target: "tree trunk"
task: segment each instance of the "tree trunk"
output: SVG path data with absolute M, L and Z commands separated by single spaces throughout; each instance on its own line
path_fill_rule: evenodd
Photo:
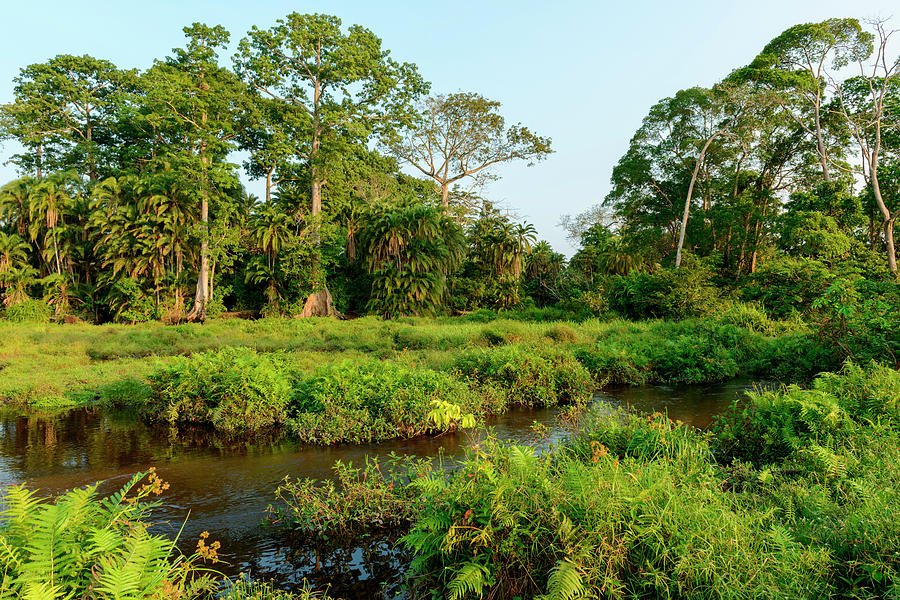
M 449 206 L 449 182 L 442 182 L 441 187 L 441 198 L 442 206 L 446 208 Z
M 308 298 L 301 313 L 297 316 L 302 318 L 313 317 L 341 317 L 340 313 L 335 309 L 332 296 L 326 286 L 323 289 L 312 293 Z
M 884 225 L 884 230 L 886 250 L 888 257 L 888 262 L 890 271 L 896 274 L 898 269 L 896 255 L 893 230 L 895 218 L 891 218 L 886 221 Z
M 208 199 L 204 193 L 201 200 L 201 233 L 202 237 L 201 244 L 201 256 L 199 273 L 196 288 L 194 305 L 190 312 L 184 317 L 189 321 L 198 321 L 202 322 L 206 320 L 206 309 L 208 301 L 209 281 L 208 283 L 209 269 L 208 244 Z
M 57 238 L 56 229 L 54 226 L 53 230 L 53 234 L 54 254 L 57 272 L 58 275 L 61 274 L 61 269 L 59 256 Z
M 825 182 L 830 182 L 832 181 L 829 170 L 825 146 L 822 133 L 822 129 L 820 121 L 820 112 L 819 103 L 817 100 L 815 108 L 815 117 L 816 139 L 817 152 L 822 170 L 823 174 L 823 178 Z
M 876 127 L 876 140 L 870 161 L 870 178 L 874 197 L 879 210 L 883 219 L 883 229 L 885 237 L 885 245 L 889 268 L 892 273 L 896 274 L 898 269 L 893 235 L 893 226 L 896 215 L 892 215 L 890 211 L 885 204 L 880 186 L 878 174 L 878 170 L 880 146 L 881 139 L 880 134 L 880 121 Z
M 688 220 L 693 191 L 698 175 L 700 167 L 707 149 L 715 136 L 713 136 L 705 144 L 697 160 L 692 176 L 687 194 L 683 216 L 676 251 L 675 266 L 676 270 L 680 267 L 683 247 L 685 238 L 686 228 Z

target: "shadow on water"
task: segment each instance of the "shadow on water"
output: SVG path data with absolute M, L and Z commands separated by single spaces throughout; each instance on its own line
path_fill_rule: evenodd
M 323 447 L 302 446 L 287 439 L 250 444 L 204 439 L 202 434 L 173 437 L 165 430 L 150 428 L 129 413 L 110 414 L 90 409 L 79 409 L 60 416 L 49 417 L 0 414 L 0 486 L 23 483 L 51 497 L 72 488 L 103 481 L 100 492 L 109 493 L 127 481 L 134 472 L 155 466 L 163 479 L 172 484 L 156 517 L 162 531 L 174 536 L 187 518 L 179 543 L 186 552 L 191 550 L 203 530 L 222 543 L 222 555 L 230 564 L 222 570 L 230 576 L 245 572 L 256 578 L 272 579 L 289 589 L 306 578 L 318 585 L 330 584 L 337 594 L 356 598 L 394 596 L 405 562 L 389 539 L 375 537 L 355 540 L 351 545 L 304 544 L 284 533 L 261 525 L 266 507 L 274 500 L 274 490 L 285 476 L 321 479 L 331 477 L 335 460 L 360 464 L 369 456 L 402 455 L 461 457 L 474 440 L 471 434 L 463 432 L 367 445 Z M 596 400 L 642 412 L 663 412 L 694 427 L 706 427 L 751 385 L 747 382 L 731 382 L 717 385 L 681 387 L 608 388 L 596 395 Z M 536 421 L 546 424 L 553 440 L 564 433 L 557 409 L 526 410 L 521 408 L 496 418 L 490 423 L 497 438 L 522 443 L 533 442 L 532 424 Z M 392 582 L 383 592 L 380 582 Z

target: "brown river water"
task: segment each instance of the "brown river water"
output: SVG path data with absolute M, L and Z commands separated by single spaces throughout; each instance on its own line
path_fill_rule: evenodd
M 270 579 L 288 590 L 306 578 L 318 586 L 330 585 L 334 593 L 348 598 L 391 597 L 397 592 L 404 561 L 386 540 L 374 538 L 358 539 L 351 546 L 316 548 L 292 541 L 286 534 L 263 524 L 267 506 L 274 501 L 273 492 L 283 477 L 330 478 L 335 460 L 360 464 L 369 456 L 401 455 L 444 456 L 451 463 L 463 454 L 474 438 L 466 432 L 376 444 L 323 447 L 302 446 L 289 440 L 233 445 L 218 443 L 201 434 L 170 438 L 165 431 L 152 430 L 133 417 L 80 409 L 58 417 L 26 417 L 0 413 L 0 487 L 23 483 L 49 497 L 73 488 L 102 481 L 101 492 L 113 492 L 136 472 L 154 466 L 171 487 L 162 497 L 164 504 L 155 516 L 161 530 L 174 536 L 187 518 L 180 540 L 182 548 L 189 552 L 203 530 L 222 543 L 221 555 L 229 564 L 220 570 L 232 576 L 242 572 L 255 578 Z M 744 380 L 721 384 L 684 387 L 635 387 L 611 388 L 597 394 L 596 400 L 642 412 L 663 412 L 690 425 L 705 428 L 751 385 Z M 497 438 L 524 443 L 533 442 L 532 424 L 537 421 L 548 426 L 552 440 L 564 434 L 557 409 L 519 410 L 494 418 L 490 424 Z M 393 582 L 382 590 L 379 581 Z

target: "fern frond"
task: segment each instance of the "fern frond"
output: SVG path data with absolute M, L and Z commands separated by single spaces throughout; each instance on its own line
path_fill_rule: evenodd
M 558 562 L 554 567 L 548 581 L 548 591 L 546 595 L 542 596 L 542 600 L 571 600 L 582 596 L 586 593 L 580 569 L 573 563 L 565 559 Z

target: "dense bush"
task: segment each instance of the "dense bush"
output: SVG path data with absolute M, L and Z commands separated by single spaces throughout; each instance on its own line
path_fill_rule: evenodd
M 900 372 L 874 363 L 863 368 L 847 362 L 840 374 L 822 373 L 808 390 L 792 384 L 773 392 L 749 392 L 749 405 L 744 409 L 736 409 L 720 422 L 716 429 L 717 451 L 721 457 L 749 460 L 759 463 L 781 460 L 802 446 L 813 441 L 825 442 L 839 440 L 857 431 L 859 427 L 871 422 L 888 422 L 900 424 Z
M 225 432 L 255 431 L 285 422 L 291 394 L 291 382 L 284 369 L 271 357 L 246 348 L 235 347 L 193 355 L 189 358 L 179 357 L 171 364 L 157 371 L 151 378 L 151 397 L 146 411 L 151 418 L 161 419 L 173 424 L 209 424 Z
M 570 353 L 551 347 L 538 348 L 519 344 L 510 344 L 494 348 L 473 350 L 462 353 L 456 361 L 454 367 L 457 372 L 479 384 L 497 387 L 504 396 L 506 405 L 543 406 L 552 406 L 563 403 L 579 403 L 589 400 L 595 387 L 588 372 Z
M 764 342 L 763 336 L 753 333 L 742 327 L 710 319 L 695 319 L 677 323 L 657 322 L 648 327 L 638 327 L 625 323 L 619 328 L 611 328 L 602 333 L 594 346 L 576 349 L 576 355 L 598 381 L 611 381 L 619 383 L 640 384 L 651 382 L 680 383 L 699 383 L 723 381 L 751 370 L 752 361 Z
M 762 265 L 756 272 L 751 275 L 749 281 L 742 291 L 744 299 L 761 303 L 773 318 L 785 318 L 796 312 L 803 312 L 810 309 L 814 301 L 825 293 L 835 276 L 824 263 L 812 258 L 779 257 Z
M 51 307 L 41 300 L 34 299 L 30 299 L 7 307 L 3 310 L 3 315 L 7 320 L 15 322 L 49 322 L 51 315 Z
M 688 256 L 680 269 L 661 269 L 652 273 L 634 271 L 626 275 L 610 277 L 606 282 L 607 304 L 609 308 L 630 319 L 658 318 L 679 319 L 709 315 L 714 313 L 721 303 L 719 292 L 712 284 L 712 270 L 700 260 Z
M 446 374 L 426 369 L 411 369 L 388 362 L 371 361 L 355 362 L 344 361 L 319 368 L 310 376 L 301 378 L 296 384 L 292 399 L 292 415 L 290 421 L 293 432 L 304 442 L 323 444 L 343 442 L 359 443 L 402 437 L 406 438 L 455 427 L 457 423 L 441 424 L 441 410 L 449 411 L 448 405 L 460 407 L 461 411 L 480 412 L 481 399 L 464 384 Z
M 838 279 L 813 304 L 814 312 L 812 317 L 819 340 L 838 357 L 860 361 L 877 360 L 900 366 L 900 286 L 892 282 L 878 282 L 861 279 Z

